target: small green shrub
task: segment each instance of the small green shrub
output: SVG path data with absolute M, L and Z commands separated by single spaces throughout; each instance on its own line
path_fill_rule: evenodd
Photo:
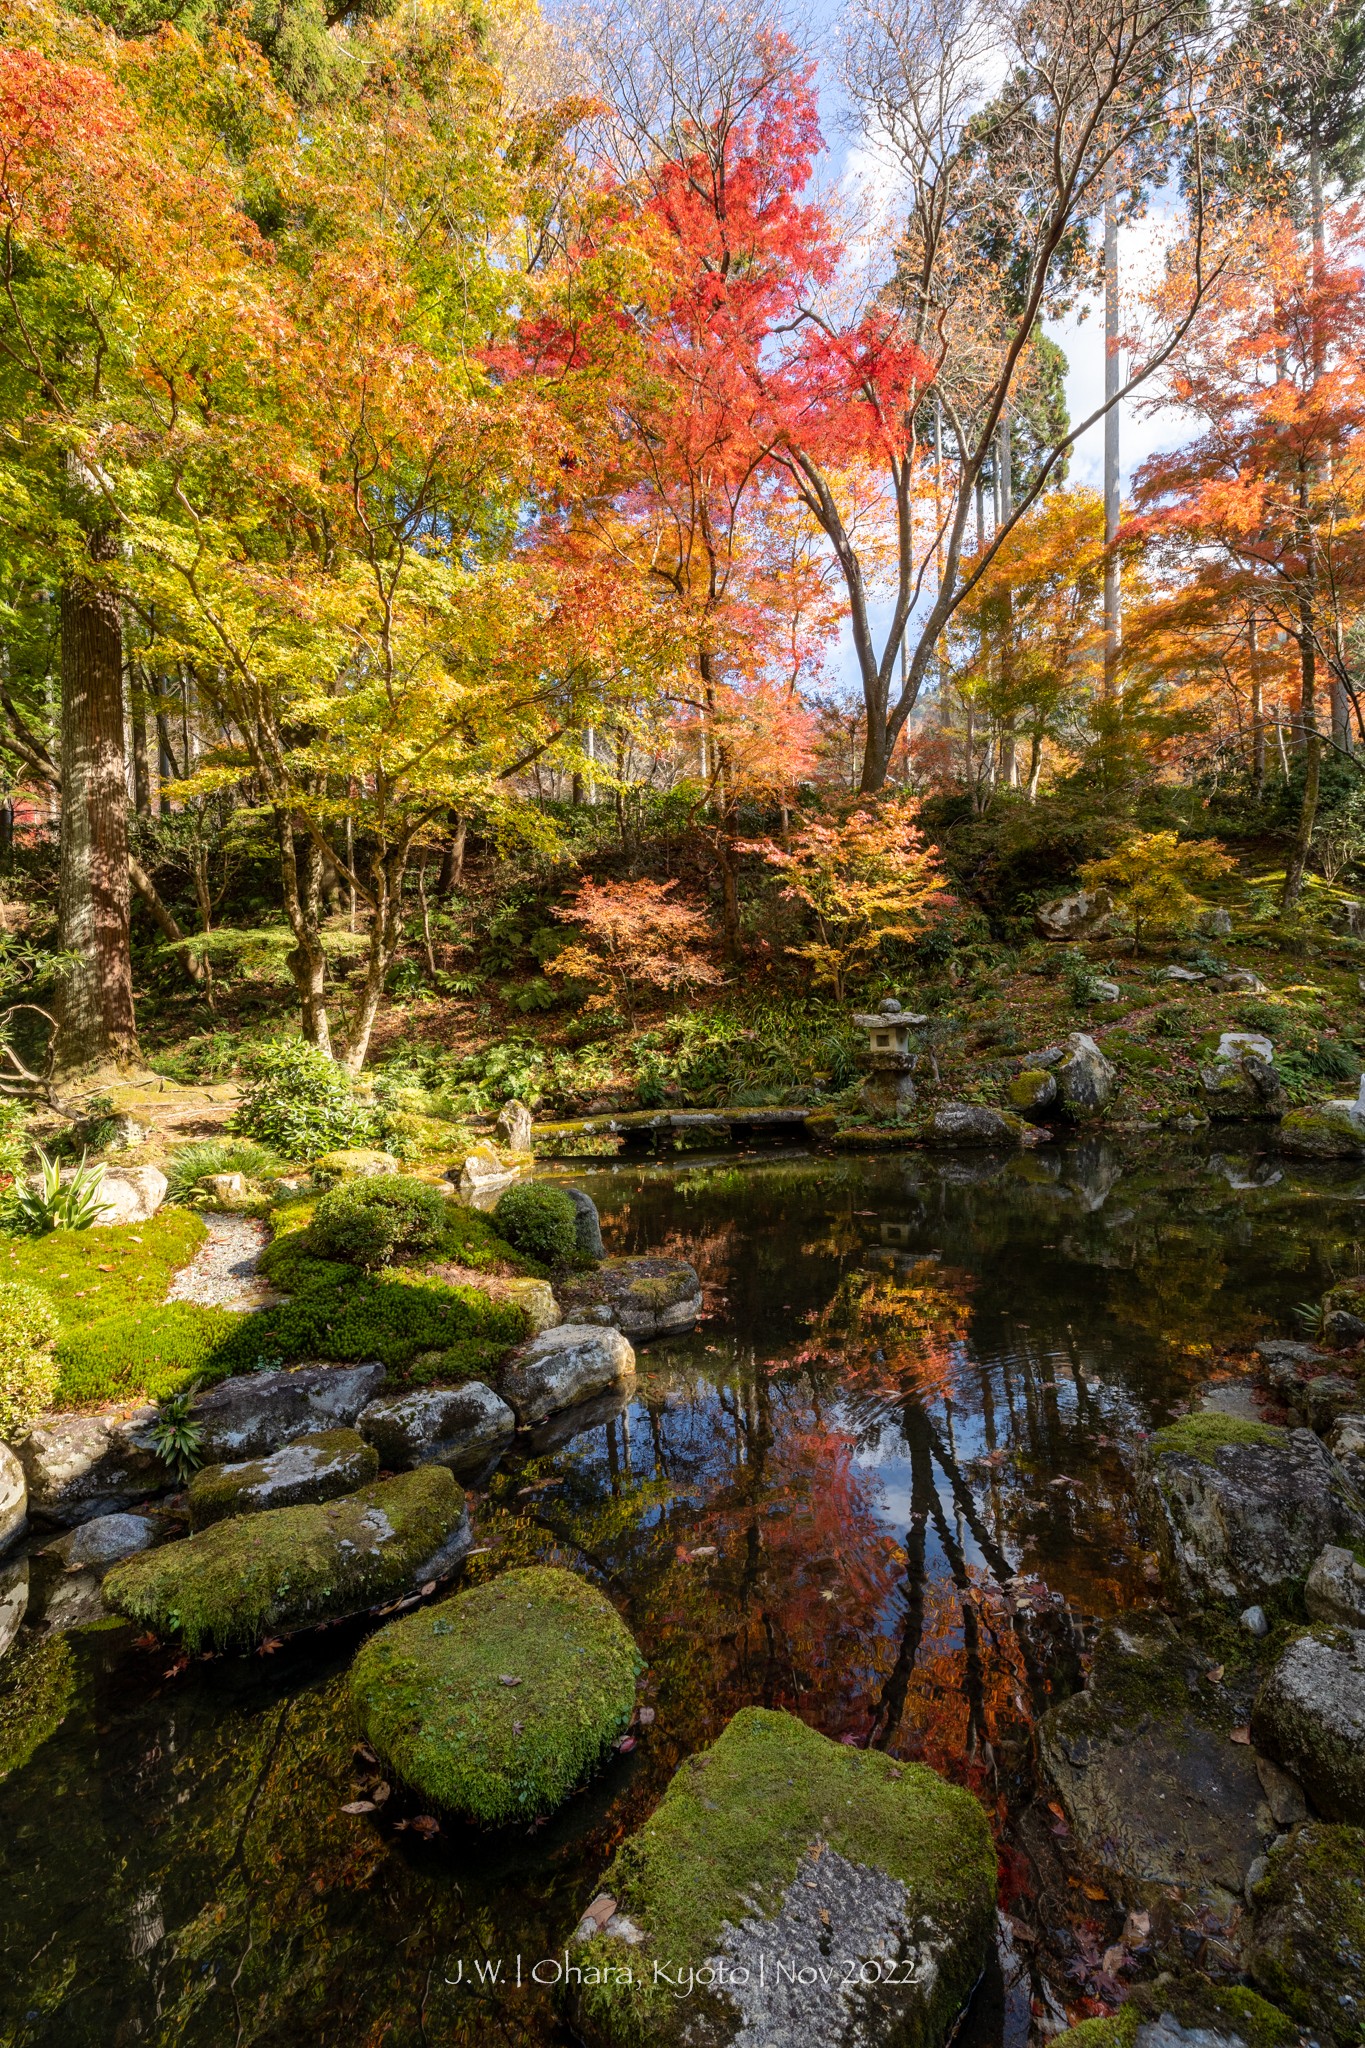
M 151 1431 L 154 1447 L 162 1462 L 183 1485 L 204 1463 L 202 1428 L 190 1412 L 191 1404 L 201 1382 L 194 1380 L 185 1388 L 161 1402 L 157 1419 Z
M 347 1074 L 325 1053 L 299 1038 L 269 1042 L 253 1056 L 251 1084 L 229 1122 L 230 1130 L 274 1148 L 283 1158 L 300 1159 L 330 1150 L 366 1144 L 376 1136 L 376 1113 L 355 1101 Z
M 52 1401 L 59 1373 L 50 1348 L 57 1329 L 57 1316 L 49 1299 L 35 1288 L 18 1283 L 0 1283 L 0 1440 L 16 1439 Z
M 441 1253 L 447 1258 L 474 1271 L 497 1271 L 504 1268 L 513 1273 L 522 1273 L 538 1263 L 521 1256 L 499 1231 L 492 1218 L 480 1211 L 450 1200 L 447 1204 L 441 1237 Z
M 25 1172 L 31 1147 L 26 1131 L 24 1105 L 13 1102 L 0 1102 L 0 1174 L 8 1175 L 17 1180 Z
M 577 1249 L 575 1209 L 569 1198 L 561 1189 L 534 1183 L 521 1183 L 508 1188 L 500 1198 L 493 1212 L 500 1231 L 516 1249 L 549 1265 L 571 1258 Z
M 347 1262 L 372 1271 L 402 1256 L 415 1257 L 434 1251 L 440 1243 L 448 1198 L 427 1183 L 397 1176 L 385 1176 L 341 1183 L 320 1199 L 308 1234 L 312 1252 L 322 1258 Z
M 252 1139 L 238 1138 L 194 1140 L 175 1149 L 166 1166 L 168 1185 L 166 1201 L 172 1204 L 191 1204 L 199 1192 L 198 1183 L 206 1176 L 238 1172 L 255 1179 L 270 1177 L 279 1172 L 282 1162 L 271 1148 Z
M 423 1351 L 444 1350 L 465 1339 L 507 1348 L 529 1336 L 532 1322 L 522 1307 L 508 1302 L 495 1302 L 479 1289 L 422 1281 L 358 1276 L 351 1268 L 349 1285 L 296 1295 L 291 1303 L 248 1319 L 254 1326 L 252 1348 L 277 1351 L 284 1358 L 314 1357 L 341 1361 L 377 1359 L 393 1370 L 403 1368 Z M 246 1357 L 231 1370 L 250 1369 Z

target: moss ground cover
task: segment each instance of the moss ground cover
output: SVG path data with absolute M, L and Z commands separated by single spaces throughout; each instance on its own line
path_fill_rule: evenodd
M 52 1302 L 63 1330 L 122 1309 L 162 1303 L 174 1273 L 188 1263 L 206 1233 L 202 1219 L 188 1211 L 164 1208 L 147 1222 L 79 1231 L 61 1230 L 39 1238 L 18 1237 L 0 1238 L 0 1279 L 22 1281 L 41 1288 Z
M 220 1522 L 186 1540 L 137 1556 L 114 1568 L 104 1583 L 105 1603 L 115 1612 L 182 1641 L 187 1650 L 243 1648 L 271 1633 L 284 1633 L 365 1609 L 411 1589 L 415 1572 L 455 1533 L 465 1512 L 463 1493 L 445 1467 L 428 1464 L 329 1503 L 284 1508 Z
M 647 1955 L 699 1965 L 716 1952 L 725 1920 L 737 1925 L 757 1911 L 772 1916 L 808 1848 L 821 1841 L 854 1863 L 882 1871 L 904 1884 L 913 1909 L 962 1936 L 957 1971 L 945 1967 L 935 1988 L 925 2039 L 938 2039 L 971 1990 L 993 1921 L 996 1887 L 995 1853 L 984 1814 L 974 1798 L 923 1767 L 833 1742 L 789 1715 L 748 1707 L 735 1715 L 715 1745 L 681 1765 L 658 1808 L 617 1853 L 600 1886 L 647 1936 Z M 608 1983 L 583 1993 L 594 2037 L 625 2044 L 673 2038 L 667 1999 L 638 1973 L 629 1987 Z M 585 1966 L 621 1963 L 620 1944 L 599 1936 L 574 1955 Z
M 433 1802 L 483 1825 L 499 1825 L 549 1812 L 561 1804 L 630 1725 L 642 1658 L 609 1600 L 583 1580 L 555 1567 L 514 1570 L 391 1625 L 364 1644 L 351 1671 L 351 1696 L 364 1733 L 387 1767 Z
M 1155 1456 L 1174 1453 L 1195 1457 L 1205 1464 L 1215 1464 L 1217 1451 L 1226 1446 L 1257 1444 L 1271 1447 L 1284 1442 L 1284 1431 L 1246 1418 L 1209 1412 L 1184 1417 L 1156 1432 L 1151 1439 L 1150 1448 Z

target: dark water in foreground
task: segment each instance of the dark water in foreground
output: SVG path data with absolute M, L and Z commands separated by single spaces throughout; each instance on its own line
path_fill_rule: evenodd
M 1077 1655 L 1096 1618 L 1153 1598 L 1132 1508 L 1124 1451 L 1258 1334 L 1293 1329 L 1292 1308 L 1359 1263 L 1365 1185 L 1343 1173 L 1246 1156 L 1129 1155 L 1098 1142 L 1010 1160 L 758 1155 L 576 1174 L 598 1199 L 611 1249 L 684 1253 L 707 1281 L 711 1314 L 691 1337 L 644 1351 L 636 1400 L 547 1457 L 508 1460 L 477 1503 L 475 1573 L 530 1560 L 565 1562 L 593 1576 L 621 1606 L 651 1665 L 642 1695 L 656 1719 L 587 1792 L 538 1830 L 497 1839 L 403 1827 L 418 1811 L 393 1797 L 380 1824 L 338 1810 L 365 1790 L 340 1683 L 363 1630 L 339 1626 L 266 1656 L 184 1663 L 118 1626 L 49 1639 L 36 1679 L 60 1724 L 0 1786 L 0 2043 L 85 2048 L 127 2044 L 527 2044 L 560 2041 L 546 1993 L 525 1981 L 538 1959 L 555 1957 L 618 1839 L 653 1807 L 674 1766 L 749 1702 L 789 1708 L 823 1730 L 924 1760 L 972 1786 L 995 1817 L 1015 1938 L 978 1996 L 967 2041 L 1022 2043 L 1033 2011 L 1084 1998 L 1116 1918 L 1076 1887 L 1031 1776 L 1031 1724 L 1077 1681 Z M 12 1654 L 33 1657 L 51 1574 L 34 1562 L 27 1623 Z

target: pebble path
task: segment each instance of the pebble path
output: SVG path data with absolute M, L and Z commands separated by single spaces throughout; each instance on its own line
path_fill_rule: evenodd
M 259 1259 L 270 1235 L 267 1226 L 257 1218 L 209 1213 L 203 1218 L 208 1234 L 190 1263 L 176 1274 L 168 1292 L 167 1301 L 185 1301 L 243 1311 L 258 1309 L 279 1299 L 257 1272 Z

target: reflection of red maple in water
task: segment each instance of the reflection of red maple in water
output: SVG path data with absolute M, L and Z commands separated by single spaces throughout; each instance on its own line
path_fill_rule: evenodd
M 827 1308 L 813 1321 L 810 1341 L 786 1363 L 838 1368 L 843 1386 L 850 1395 L 900 1402 L 909 1397 L 925 1402 L 952 1396 L 958 1366 L 970 1327 L 970 1276 L 930 1260 L 888 1257 L 884 1270 L 858 1270 L 845 1276 Z M 781 1371 L 781 1361 L 768 1369 Z

